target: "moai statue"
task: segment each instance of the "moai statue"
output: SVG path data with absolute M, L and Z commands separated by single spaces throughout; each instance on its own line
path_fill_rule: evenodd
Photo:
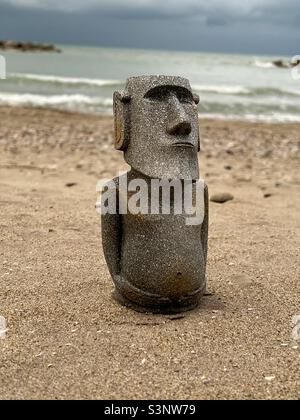
M 125 193 L 120 191 L 120 184 L 128 186 L 130 182 L 141 183 L 149 188 L 148 197 L 155 181 L 165 180 L 182 184 L 188 181 L 192 187 L 193 203 L 195 198 L 195 185 L 199 180 L 199 171 L 197 153 L 200 149 L 197 106 L 199 99 L 197 95 L 193 94 L 188 80 L 179 77 L 161 76 L 142 76 L 128 78 L 124 92 L 114 92 L 115 139 L 115 148 L 124 152 L 125 161 L 130 165 L 131 169 L 128 173 L 112 180 L 115 190 L 105 196 L 117 202 L 115 214 L 102 212 L 102 239 L 105 258 L 116 289 L 115 296 L 119 302 L 136 310 L 157 313 L 174 313 L 189 310 L 197 306 L 206 288 L 206 271 L 208 228 L 208 191 L 204 183 L 202 190 L 203 216 L 200 223 L 186 223 L 189 216 L 184 210 L 180 213 L 174 212 L 174 194 L 170 194 L 170 214 L 161 213 L 163 196 L 159 195 L 159 213 L 152 214 L 150 201 L 146 212 L 136 212 L 124 211 L 124 204 L 132 195 L 132 189 Z M 179 199 L 183 201 L 183 192 Z

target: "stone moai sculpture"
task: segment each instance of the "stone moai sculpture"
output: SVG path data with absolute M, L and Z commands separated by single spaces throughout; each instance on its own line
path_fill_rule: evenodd
M 180 77 L 162 76 L 143 76 L 128 78 L 124 92 L 114 92 L 115 139 L 115 148 L 124 152 L 125 161 L 130 165 L 131 171 L 111 181 L 116 188 L 105 196 L 117 202 L 115 214 L 102 212 L 102 241 L 105 258 L 116 289 L 115 296 L 119 302 L 136 310 L 157 313 L 174 313 L 189 310 L 197 306 L 206 288 L 206 271 L 208 228 L 208 189 L 203 183 L 203 216 L 199 224 L 186 224 L 188 216 L 183 209 L 182 213 L 174 213 L 174 194 L 170 194 L 170 214 L 162 214 L 163 198 L 159 194 L 159 212 L 151 213 L 151 203 L 148 202 L 147 211 L 139 212 L 124 211 L 124 204 L 132 194 L 132 189 L 125 193 L 120 191 L 120 184 L 128 186 L 130 182 L 139 180 L 151 190 L 154 180 L 165 180 L 182 184 L 186 181 L 190 183 L 194 200 L 194 183 L 199 180 L 199 173 L 197 153 L 200 149 L 199 130 L 197 107 L 199 100 L 198 96 L 193 94 L 188 80 Z M 180 200 L 184 199 L 181 193 Z

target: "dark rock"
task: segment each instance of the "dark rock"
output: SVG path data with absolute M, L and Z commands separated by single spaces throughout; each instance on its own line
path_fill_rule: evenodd
M 264 196 L 264 198 L 268 198 L 272 197 L 272 194 L 270 193 L 265 193 Z
M 288 63 L 286 63 L 282 60 L 277 60 L 273 61 L 273 65 L 274 65 L 279 68 L 285 68 L 283 69 L 293 68 L 299 65 L 300 64 L 300 60 L 298 58 L 298 60 Z
M 75 186 L 78 184 L 75 182 L 69 182 L 71 183 L 66 183 L 65 186 L 70 188 L 71 187 Z
M 54 52 L 60 52 L 62 51 L 55 47 L 55 45 L 49 44 L 44 44 L 28 42 L 21 42 L 9 40 L 1 40 L 0 43 L 0 49 L 2 49 L 7 50 L 12 49 L 24 52 L 31 51 L 35 51 Z
M 274 62 L 273 60 L 273 65 L 274 65 L 279 68 L 289 68 L 290 66 L 290 65 L 283 62 L 283 60 L 275 60 Z
M 232 194 L 228 193 L 219 193 L 212 196 L 211 196 L 210 200 L 211 202 L 220 203 L 222 204 L 232 200 L 234 199 L 234 196 Z
M 232 170 L 232 166 L 230 165 L 225 165 L 224 168 L 226 170 L 230 170 L 228 171 Z
M 292 68 L 297 66 L 300 65 L 300 60 L 296 60 L 296 61 L 291 63 L 290 66 L 291 68 L 292 66 Z

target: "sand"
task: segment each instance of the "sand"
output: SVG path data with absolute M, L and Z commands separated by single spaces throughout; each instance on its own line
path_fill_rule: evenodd
M 113 123 L 111 118 L 38 109 L 1 108 L 0 143 L 0 315 L 6 319 L 8 331 L 0 343 L 0 399 L 236 399 L 300 399 L 300 343 L 292 339 L 292 317 L 300 314 L 299 250 L 300 230 L 300 125 L 292 124 L 281 125 L 214 121 L 201 121 L 202 142 L 201 169 L 211 194 L 226 192 L 234 194 L 234 200 L 224 204 L 210 203 L 208 291 L 200 308 L 177 317 L 136 313 L 117 304 L 111 297 L 113 286 L 102 254 L 99 216 L 95 211 L 97 179 L 114 177 L 119 169 L 126 169 L 121 153 L 114 151 L 112 145 Z

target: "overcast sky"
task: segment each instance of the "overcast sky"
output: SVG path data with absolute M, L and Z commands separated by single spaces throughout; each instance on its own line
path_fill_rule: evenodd
M 300 0 L 294 0 L 94 0 L 0 0 L 0 39 L 32 40 L 46 42 L 122 47 L 131 47 L 223 52 L 284 55 L 292 56 L 300 53 Z

